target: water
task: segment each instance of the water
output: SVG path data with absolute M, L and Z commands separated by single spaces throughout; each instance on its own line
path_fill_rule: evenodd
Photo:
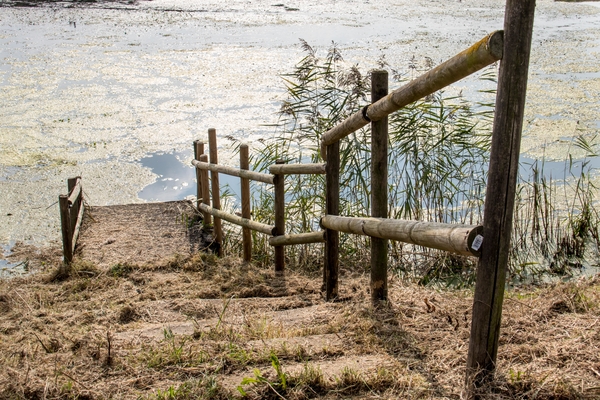
M 66 178 L 82 175 L 85 195 L 93 206 L 151 201 L 177 200 L 195 193 L 195 172 L 189 164 L 193 139 L 205 139 L 208 127 L 218 128 L 220 161 L 226 165 L 237 166 L 232 148 L 222 137 L 228 134 L 251 145 L 258 140 L 271 137 L 283 95 L 282 74 L 288 72 L 304 56 L 297 39 L 304 38 L 322 55 L 335 40 L 348 65 L 358 64 L 363 71 L 375 67 L 382 54 L 392 66 L 408 73 L 408 62 L 414 57 L 421 65 L 428 56 L 438 63 L 461 51 L 491 31 L 502 28 L 504 0 L 438 1 L 315 1 L 299 0 L 280 8 L 265 0 L 221 2 L 215 1 L 157 0 L 133 5 L 116 3 L 52 4 L 41 7 L 0 7 L 0 236 L 0 244 L 8 246 L 17 240 L 41 246 L 60 239 L 60 221 L 56 202 L 58 194 L 66 192 Z M 600 45 L 600 8 L 587 4 L 538 0 L 524 137 L 522 147 L 525 158 L 563 160 L 574 134 L 592 135 L 598 132 L 597 100 L 600 96 L 597 62 Z M 461 81 L 452 91 L 476 92 L 477 79 Z M 220 181 L 239 194 L 238 179 L 221 174 Z
M 138 198 L 149 201 L 171 201 L 180 200 L 190 196 L 195 196 L 196 192 L 196 178 L 194 168 L 184 164 L 181 160 L 185 160 L 189 154 L 181 153 L 161 154 L 155 154 L 142 158 L 140 161 L 143 166 L 151 169 L 153 173 L 157 175 L 157 181 L 143 188 L 138 194 Z
M 15 243 L 10 241 L 9 243 L 0 245 L 0 250 L 2 254 L 0 254 L 0 277 L 6 276 L 17 273 L 22 272 L 26 272 L 28 268 L 28 262 L 11 262 L 5 258 L 11 255 L 11 249 Z
M 189 198 L 196 198 L 197 186 L 195 168 L 191 166 L 192 152 L 188 152 L 162 153 L 153 154 L 143 158 L 140 161 L 143 166 L 150 169 L 157 177 L 155 182 L 144 187 L 138 194 L 138 198 L 148 201 L 174 201 Z M 240 179 L 224 174 L 219 174 L 219 184 L 221 188 L 221 192 L 225 193 L 232 203 L 233 206 L 239 206 L 241 196 Z

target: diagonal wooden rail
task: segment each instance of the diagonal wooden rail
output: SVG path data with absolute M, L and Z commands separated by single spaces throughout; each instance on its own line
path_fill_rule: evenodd
M 76 177 L 67 179 L 68 189 L 68 195 L 59 195 L 59 204 L 61 220 L 61 225 L 63 245 L 63 265 L 68 268 L 69 264 L 73 261 L 73 257 L 83 217 L 84 207 L 82 186 L 81 181 L 81 177 Z
M 326 160 L 326 147 L 334 143 L 363 127 L 372 121 L 377 121 L 406 106 L 468 76 L 501 59 L 503 52 L 503 31 L 495 31 L 484 38 L 469 48 L 405 85 L 393 91 L 386 96 L 352 115 L 333 128 L 323 134 L 321 141 L 321 156 Z

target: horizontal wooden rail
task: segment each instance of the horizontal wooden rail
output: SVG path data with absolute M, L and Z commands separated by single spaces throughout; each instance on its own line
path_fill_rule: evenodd
M 196 160 L 192 160 L 192 165 L 199 169 L 222 173 L 232 176 L 249 179 L 269 184 L 274 184 L 274 177 L 273 175 L 256 172 L 255 171 L 243 170 L 237 168 L 203 162 Z
M 269 172 L 274 175 L 285 174 L 326 174 L 326 163 L 307 163 L 303 164 L 299 163 L 300 164 L 277 164 L 269 166 Z
M 211 207 L 205 204 L 201 203 L 199 205 L 200 210 L 209 214 L 215 217 L 220 218 L 234 224 L 244 227 L 269 235 L 275 236 L 277 232 L 275 226 L 268 225 L 237 216 Z
M 71 206 L 76 203 L 79 199 L 81 195 L 82 190 L 81 179 L 77 178 L 75 185 L 70 193 L 68 198 L 68 202 L 69 206 Z
M 378 218 L 367 218 L 345 217 L 327 215 L 322 218 L 320 223 L 323 228 L 331 229 L 343 232 L 399 241 L 403 242 L 456 253 L 468 256 L 479 256 L 481 251 L 481 241 L 483 237 L 483 227 L 481 226 L 435 223 Z
M 278 246 L 293 245 L 315 243 L 325 242 L 325 231 L 317 231 L 319 232 L 314 232 L 298 234 L 292 234 L 277 236 L 269 238 L 269 244 L 272 246 Z
M 501 59 L 503 52 L 503 31 L 497 31 L 490 34 L 469 48 L 424 74 L 408 83 L 402 87 L 393 91 L 385 97 L 347 118 L 330 130 L 323 134 L 321 141 L 321 153 L 324 160 L 326 160 L 325 152 L 327 146 L 333 144 L 366 125 L 372 121 L 377 121 L 398 110 L 463 78 Z

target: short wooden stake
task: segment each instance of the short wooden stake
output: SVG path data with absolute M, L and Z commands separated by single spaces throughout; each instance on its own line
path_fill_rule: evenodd
M 476 398 L 476 388 L 482 386 L 494 373 L 496 362 L 507 267 L 508 263 L 520 149 L 534 17 L 535 0 L 507 0 L 505 9 L 504 36 L 504 50 L 499 73 L 487 188 L 485 202 L 484 225 L 484 239 L 480 261 L 478 265 L 474 298 L 470 341 L 467 362 L 467 390 L 469 398 Z
M 388 116 L 371 123 L 371 216 L 375 218 L 387 218 L 388 210 Z M 370 281 L 371 297 L 374 303 L 388 299 L 388 292 L 387 267 L 388 261 L 388 240 L 374 237 L 371 240 L 371 277 Z M 388 72 L 384 70 L 372 71 L 371 80 L 372 84 L 371 93 L 371 100 L 373 104 L 388 94 Z
M 209 185 L 208 170 L 200 170 L 200 178 L 202 194 L 202 203 L 210 207 L 210 196 Z M 203 212 L 203 226 L 206 228 L 211 225 L 211 216 L 208 212 Z M 204 154 L 199 156 L 199 161 L 208 163 L 208 155 Z
M 250 180 L 246 178 L 240 178 L 241 186 L 242 218 L 250 219 L 251 218 Z M 247 262 L 251 262 L 252 252 L 252 238 L 250 228 L 243 228 L 242 232 L 243 246 L 243 259 Z M 240 144 L 240 169 L 245 170 L 249 170 L 249 152 L 247 144 Z
M 201 176 L 201 171 L 197 168 L 195 168 L 197 185 L 196 208 L 199 209 L 199 205 L 202 201 L 202 188 L 201 179 L 200 174 Z M 199 161 L 199 157 L 204 153 L 204 143 L 197 139 L 194 143 L 194 159 Z
M 219 173 L 211 170 L 211 183 L 213 204 L 213 208 L 220 210 L 220 196 Z M 208 129 L 210 164 L 218 164 L 218 156 L 217 147 L 216 130 L 213 128 Z M 223 256 L 223 248 L 222 250 L 223 241 L 222 224 L 220 218 L 214 216 L 214 230 L 215 240 L 218 244 L 218 255 Z
M 285 235 L 285 175 L 276 175 L 275 178 L 274 188 L 275 226 L 277 231 L 277 235 Z M 283 272 L 285 267 L 285 246 L 275 246 L 275 272 Z M 284 164 L 285 160 L 277 160 L 275 164 Z
M 324 283 L 326 294 L 326 300 L 329 301 L 335 300 L 338 296 L 339 251 L 339 232 L 330 229 L 326 229 L 326 236 L 324 268 Z M 326 215 L 339 215 L 339 170 L 340 166 L 339 141 L 326 147 L 326 170 Z

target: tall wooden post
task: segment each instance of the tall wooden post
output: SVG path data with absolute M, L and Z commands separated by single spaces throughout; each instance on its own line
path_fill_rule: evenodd
M 327 301 L 335 300 L 338 296 L 339 251 L 339 232 L 331 229 L 326 229 L 325 259 L 324 268 L 324 283 Z M 326 147 L 326 215 L 339 215 L 339 182 L 340 168 L 339 141 Z
M 202 194 L 201 171 L 197 168 L 195 168 L 197 185 L 196 208 L 199 209 L 199 205 L 202 200 L 203 195 Z M 201 155 L 204 154 L 204 143 L 199 140 L 197 140 L 193 142 L 194 144 L 194 157 L 197 161 Z
M 200 172 L 200 178 L 202 190 L 202 203 L 210 207 L 210 196 L 209 185 L 208 170 L 201 169 Z M 211 223 L 211 215 L 205 211 L 203 214 L 203 225 L 206 229 Z M 208 155 L 203 154 L 199 156 L 199 161 L 204 162 L 208 162 Z
M 507 0 L 506 4 L 504 30 L 504 49 L 500 68 L 488 179 L 484 213 L 484 239 L 481 258 L 478 265 L 467 366 L 467 389 L 472 397 L 476 397 L 474 389 L 493 376 L 496 361 L 507 265 L 512 227 L 512 222 L 520 149 L 522 125 L 525 102 L 535 5 L 535 0 Z
M 249 219 L 251 218 L 250 197 L 250 180 L 247 178 L 240 178 L 241 186 L 242 218 Z M 244 227 L 242 231 L 243 247 L 243 257 L 246 262 L 250 262 L 252 254 L 252 239 L 251 232 L 249 228 Z M 249 170 L 249 153 L 247 144 L 240 144 L 240 169 L 245 170 Z
M 277 236 L 284 235 L 285 233 L 285 174 L 277 174 L 275 177 L 274 188 L 275 224 Z M 283 272 L 285 264 L 285 246 L 275 246 L 275 272 Z M 284 164 L 285 160 L 276 160 L 276 164 Z
M 213 208 L 220 210 L 220 196 L 219 173 L 216 171 L 211 171 L 211 181 Z M 208 130 L 209 144 L 209 149 L 210 163 L 217 165 L 218 161 L 216 131 L 213 127 Z M 214 231 L 215 239 L 218 244 L 218 255 L 222 257 L 223 253 L 222 245 L 223 243 L 222 224 L 220 218 L 214 217 Z
M 376 121 L 371 123 L 371 216 L 377 218 L 388 218 L 388 117 Z M 375 303 L 382 300 L 387 300 L 388 294 L 387 274 L 388 252 L 388 240 L 372 237 L 371 242 L 371 278 L 370 285 L 372 301 Z M 374 103 L 388 94 L 388 72 L 384 70 L 372 71 L 371 80 L 372 84 L 371 91 L 371 101 Z

